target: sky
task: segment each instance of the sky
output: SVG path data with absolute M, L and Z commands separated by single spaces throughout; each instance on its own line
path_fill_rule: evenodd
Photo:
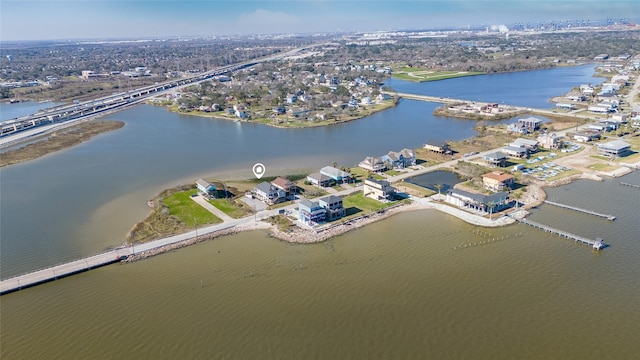
M 302 33 L 450 28 L 458 28 L 532 22 L 570 20 L 604 20 L 608 18 L 640 21 L 640 1 L 636 0 L 452 0 L 445 1 L 437 0 L 281 0 L 277 1 L 221 0 L 178 1 L 172 0 L 85 0 L 65 1 L 1 0 L 0 5 L 0 41 L 74 39 L 153 38 L 187 36 L 212 36 L 248 34 Z

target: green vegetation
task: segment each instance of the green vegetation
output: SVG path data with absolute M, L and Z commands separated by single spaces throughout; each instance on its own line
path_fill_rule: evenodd
M 296 226 L 289 218 L 283 215 L 275 215 L 275 216 L 265 219 L 265 221 L 273 225 L 276 225 L 279 230 L 283 232 L 290 232 L 292 228 Z
M 38 141 L 16 149 L 4 152 L 0 158 L 0 167 L 18 163 L 35 159 L 50 153 L 74 146 L 88 140 L 97 135 L 106 132 L 118 129 L 124 126 L 124 122 L 118 121 L 88 121 L 54 133 Z
M 251 214 L 252 211 L 243 203 L 227 199 L 213 199 L 208 202 L 229 216 L 233 218 L 241 218 Z
M 195 188 L 190 190 L 176 192 L 164 198 L 162 202 L 168 209 L 168 214 L 177 217 L 182 223 L 191 226 L 220 223 L 223 221 L 192 200 L 190 197 L 198 192 Z
M 589 166 L 590 169 L 598 171 L 609 172 L 616 169 L 617 167 L 607 164 L 601 163 L 597 163 Z
M 427 197 L 435 194 L 436 192 L 424 187 L 404 181 L 393 185 L 401 192 L 404 192 L 411 195 L 421 197 Z
M 355 168 L 350 168 L 348 171 L 352 174 L 353 178 L 356 182 L 363 182 L 365 179 L 370 177 L 377 180 L 381 180 L 385 179 L 385 177 L 381 175 L 374 173 L 372 173 L 362 168 L 358 167 L 353 167 Z
M 154 202 L 157 204 L 146 218 L 134 226 L 134 227 L 127 236 L 126 241 L 130 243 L 137 243 L 144 242 L 180 233 L 183 233 L 201 225 L 213 224 L 222 222 L 223 221 L 212 214 L 190 199 L 191 194 L 195 194 L 198 191 L 189 185 L 179 187 L 167 190 L 160 194 Z
M 481 72 L 457 71 L 442 71 L 432 70 L 424 68 L 403 67 L 394 70 L 393 77 L 403 80 L 409 81 L 420 82 L 442 80 L 459 77 L 478 75 L 485 74 Z
M 380 210 L 396 204 L 396 202 L 383 203 L 373 199 L 365 197 L 362 192 L 358 192 L 351 195 L 347 196 L 343 198 L 343 206 L 347 209 L 354 207 L 361 210 L 364 214 Z

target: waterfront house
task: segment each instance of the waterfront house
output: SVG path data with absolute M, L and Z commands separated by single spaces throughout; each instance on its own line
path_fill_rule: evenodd
M 331 166 L 326 166 L 321 169 L 320 170 L 320 174 L 324 175 L 330 178 L 336 182 L 337 183 L 349 182 L 351 178 L 351 174 L 349 173 L 333 167 Z
M 334 195 L 332 195 L 319 199 L 319 205 L 326 210 L 326 221 L 333 221 L 341 218 L 345 216 L 346 212 L 343 206 L 343 202 L 342 198 Z
M 367 178 L 364 182 L 363 192 L 364 196 L 377 200 L 388 200 L 392 199 L 395 192 L 395 189 L 391 186 L 389 182 L 384 180 L 378 180 L 371 178 Z
M 443 154 L 447 154 L 451 153 L 451 151 L 448 143 L 439 141 L 432 141 L 428 143 L 425 143 L 423 147 L 428 150 L 434 152 Z
M 506 164 L 506 160 L 507 158 L 505 154 L 499 151 L 497 152 L 491 153 L 484 156 L 483 159 L 489 164 L 495 166 L 504 167 Z
M 450 189 L 447 193 L 445 201 L 460 208 L 485 213 L 493 213 L 497 211 L 500 211 L 509 207 L 510 201 L 508 194 L 504 192 L 498 192 L 490 195 L 478 194 L 456 189 Z
M 406 148 L 398 152 L 391 151 L 381 157 L 381 159 L 383 162 L 391 164 L 391 168 L 397 168 L 401 169 L 409 166 L 413 166 L 416 164 L 415 151 Z
M 622 157 L 627 155 L 631 152 L 630 148 L 630 144 L 626 143 L 625 141 L 619 140 L 614 140 L 606 143 L 598 145 L 598 150 L 601 155 L 612 157 Z
M 274 204 L 284 200 L 286 196 L 285 192 L 270 183 L 266 182 L 262 182 L 254 188 L 254 193 L 256 198 L 268 204 Z
M 326 210 L 322 207 L 320 205 L 318 201 L 312 201 L 307 199 L 303 199 L 298 205 L 299 216 L 299 220 L 304 223 L 311 224 L 321 222 L 325 220 L 326 216 Z
M 371 172 L 378 172 L 383 171 L 387 168 L 384 162 L 381 158 L 375 157 L 368 157 L 361 161 L 358 166 L 360 166 L 359 167 Z
M 298 107 L 292 107 L 288 109 L 288 116 L 291 118 L 298 118 L 306 116 L 309 112 L 309 110 Z
M 201 178 L 196 181 L 196 186 L 199 192 L 203 195 L 207 197 L 214 197 L 217 189 L 215 185 L 212 184 Z
M 525 128 L 528 132 L 534 132 L 539 130 L 541 125 L 543 121 L 540 119 L 533 117 L 528 117 L 530 118 L 526 118 L 520 119 L 518 121 L 518 125 Z
M 285 193 L 284 194 L 286 199 L 290 199 L 295 195 L 296 191 L 296 185 L 292 182 L 285 178 L 279 177 L 276 178 L 276 179 L 271 182 L 271 184 L 280 190 Z
M 311 174 L 307 176 L 307 181 L 312 184 L 321 187 L 325 187 L 332 186 L 335 182 L 332 178 L 319 172 L 316 172 Z
M 489 173 L 482 175 L 483 187 L 494 192 L 502 191 L 506 189 L 512 189 L 514 182 L 514 176 L 505 173 L 500 171 L 494 171 Z

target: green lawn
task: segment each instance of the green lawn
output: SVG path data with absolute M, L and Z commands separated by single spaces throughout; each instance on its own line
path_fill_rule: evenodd
M 597 163 L 596 164 L 590 165 L 589 168 L 593 170 L 600 171 L 609 172 L 615 170 L 617 167 L 609 165 L 610 164 Z
M 196 188 L 191 190 L 177 192 L 163 199 L 164 204 L 169 210 L 169 214 L 178 218 L 183 223 L 190 226 L 221 223 L 223 221 L 209 212 L 191 199 L 191 195 L 197 193 Z
M 383 203 L 373 199 L 365 197 L 361 191 L 343 198 L 343 205 L 346 210 L 352 207 L 359 208 L 363 212 L 360 215 L 380 210 L 396 204 L 396 202 Z
M 247 208 L 234 202 L 234 201 L 227 199 L 213 199 L 208 202 L 229 216 L 233 218 L 241 218 L 251 214 L 251 211 Z

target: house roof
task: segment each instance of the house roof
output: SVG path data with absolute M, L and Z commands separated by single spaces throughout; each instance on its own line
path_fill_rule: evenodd
M 369 182 L 376 184 L 382 187 L 387 186 L 388 186 L 391 184 L 387 181 L 383 180 L 379 180 L 372 178 L 366 178 L 365 181 L 365 186 Z
M 320 168 L 320 173 L 328 176 L 334 179 L 349 177 L 352 175 L 339 169 L 335 168 L 331 166 L 326 166 L 321 169 Z
M 521 145 L 532 146 L 536 146 L 538 143 L 538 141 L 529 139 L 522 138 L 518 138 L 512 142 L 512 144 Z
M 611 141 L 604 144 L 599 145 L 600 148 L 602 148 L 614 150 L 621 150 L 630 147 L 630 144 L 626 143 L 625 141 L 619 140 L 613 140 L 615 141 Z
M 485 159 L 492 160 L 497 160 L 506 159 L 506 155 L 504 153 L 500 152 L 493 152 L 495 153 L 491 153 L 484 156 Z
M 359 164 L 367 164 L 372 167 L 373 167 L 376 165 L 384 165 L 384 163 L 381 158 L 375 157 L 367 157 Z
M 274 180 L 273 180 L 271 184 L 275 186 L 284 190 L 286 190 L 294 186 L 294 184 L 290 181 L 287 179 L 280 177 L 278 177 Z
M 404 149 L 403 149 L 399 152 L 406 158 L 410 158 L 415 157 L 415 153 L 413 150 L 406 148 Z
M 533 117 L 528 117 L 530 118 L 519 119 L 518 122 L 521 123 L 525 123 L 534 124 L 540 123 L 544 122 L 540 119 Z
M 508 197 L 508 194 L 504 192 L 498 192 L 494 194 L 488 195 L 473 193 L 458 189 L 453 189 L 449 190 L 450 194 L 459 196 L 469 198 L 478 203 L 487 204 L 491 202 L 498 202 Z
M 323 202 L 328 204 L 333 203 L 340 201 L 342 201 L 342 198 L 335 195 L 330 195 L 319 199 L 320 202 Z
M 196 185 L 200 186 L 204 188 L 209 189 L 212 187 L 215 189 L 215 186 L 211 184 L 205 180 L 201 178 L 196 181 Z
M 483 178 L 493 179 L 502 183 L 509 180 L 514 178 L 514 176 L 505 173 L 500 171 L 495 171 L 482 175 Z
M 503 150 L 509 153 L 526 153 L 527 151 L 525 148 L 521 147 L 517 147 L 509 145 L 509 146 L 504 147 Z
M 319 203 L 316 201 L 312 201 L 307 199 L 303 199 L 299 204 L 300 205 L 308 208 L 311 209 L 319 207 Z
M 307 178 L 310 178 L 320 182 L 331 180 L 332 179 L 328 176 L 317 172 L 315 173 L 313 173 L 307 176 Z
M 255 187 L 255 189 L 267 194 L 271 192 L 272 185 L 270 183 L 266 182 L 262 182 Z

